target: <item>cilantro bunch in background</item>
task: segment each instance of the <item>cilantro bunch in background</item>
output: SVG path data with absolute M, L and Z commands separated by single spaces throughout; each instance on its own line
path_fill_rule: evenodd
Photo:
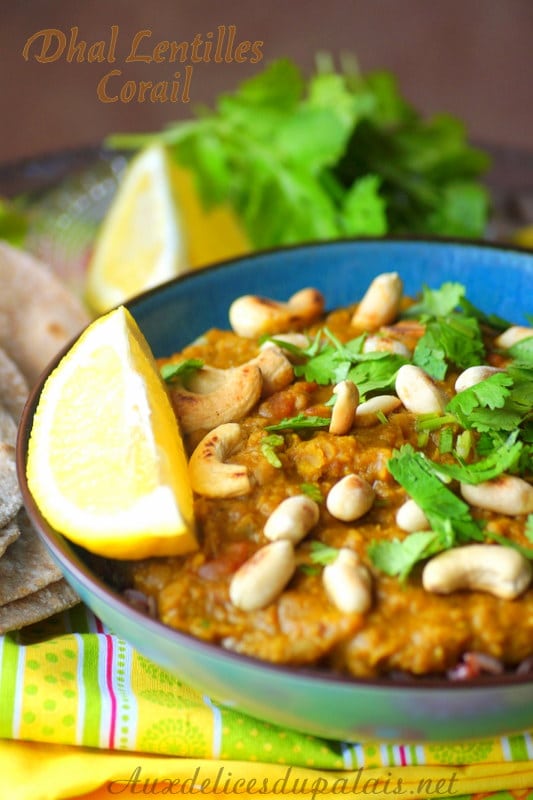
M 387 234 L 438 235 L 471 238 L 483 236 L 488 216 L 488 194 L 479 180 L 489 164 L 487 155 L 468 145 L 461 121 L 444 114 L 425 121 L 401 94 L 393 75 L 382 71 L 362 76 L 353 64 L 342 72 L 335 71 L 329 57 L 320 58 L 316 73 L 306 80 L 296 65 L 286 58 L 273 63 L 257 75 L 243 82 L 234 92 L 220 95 L 213 110 L 202 109 L 194 119 L 176 123 L 158 134 L 110 136 L 109 146 L 138 149 L 157 140 L 165 143 L 178 161 L 194 171 L 205 206 L 228 202 L 237 212 L 254 247 L 260 248 L 347 236 L 379 236 Z

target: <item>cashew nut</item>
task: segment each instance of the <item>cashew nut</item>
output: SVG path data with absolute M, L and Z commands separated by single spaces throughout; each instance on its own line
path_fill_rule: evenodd
M 229 590 L 231 602 L 235 606 L 244 611 L 253 611 L 261 609 L 270 604 L 282 591 L 290 580 L 296 568 L 296 563 L 293 546 L 289 541 L 282 539 L 271 543 L 261 548 L 236 571 L 231 581 Z
M 376 420 L 378 411 L 384 414 L 390 413 L 401 405 L 399 398 L 393 395 L 377 395 L 358 405 L 355 419 L 356 423 L 367 424 Z
M 259 367 L 263 379 L 262 398 L 267 397 L 284 388 L 291 384 L 294 379 L 294 370 L 289 360 L 283 351 L 278 347 L 274 346 L 262 350 L 259 355 L 248 363 Z
M 503 474 L 494 479 L 476 484 L 477 485 L 461 483 L 460 488 L 463 498 L 469 503 L 480 508 L 511 516 L 533 513 L 533 487 L 526 481 L 516 476 Z
M 327 509 L 332 516 L 341 521 L 353 521 L 363 516 L 371 507 L 375 498 L 375 494 L 369 483 L 359 475 L 349 474 L 344 477 L 335 484 L 329 492 L 326 501 Z
M 413 499 L 408 499 L 398 510 L 396 514 L 396 524 L 403 530 L 409 532 L 424 531 L 430 528 L 429 522 L 423 511 Z
M 264 527 L 264 533 L 267 538 L 272 541 L 284 539 L 296 544 L 302 540 L 317 523 L 320 513 L 318 504 L 306 495 L 301 494 L 288 497 L 279 504 L 269 517 Z
M 426 372 L 418 366 L 407 364 L 400 367 L 396 376 L 395 387 L 397 395 L 406 409 L 415 414 L 435 413 L 440 414 L 444 411 L 445 400 L 439 389 Z
M 343 435 L 348 433 L 352 428 L 354 421 L 359 398 L 359 392 L 356 385 L 351 380 L 343 380 L 334 387 L 333 392 L 337 398 L 332 410 L 332 414 L 329 428 L 329 432 L 336 435 Z
M 532 573 L 531 563 L 520 553 L 511 547 L 486 544 L 473 544 L 445 551 L 432 558 L 425 566 L 422 577 L 423 586 L 427 591 L 442 594 L 447 594 L 463 589 L 483 591 L 505 599 L 513 599 L 526 590 L 530 584 Z
M 511 326 L 494 340 L 494 344 L 498 347 L 504 349 L 508 349 L 522 340 L 533 336 L 533 328 L 524 326 Z
M 324 310 L 324 297 L 319 291 L 313 288 L 305 288 L 291 296 L 287 303 L 283 303 L 254 295 L 245 295 L 235 300 L 229 308 L 229 318 L 232 329 L 239 335 L 248 338 L 254 338 L 263 334 L 274 334 L 281 333 L 306 326 L 318 319 Z
M 361 330 L 372 331 L 395 320 L 399 312 L 403 290 L 403 284 L 397 272 L 379 274 L 372 282 L 358 305 L 352 317 L 351 324 Z
M 247 469 L 244 465 L 224 463 L 240 441 L 240 425 L 236 423 L 226 423 L 209 432 L 200 442 L 195 449 L 189 461 L 189 476 L 193 490 L 199 494 L 209 497 L 221 498 L 228 497 L 237 497 L 251 492 L 251 484 Z
M 457 377 L 454 387 L 456 392 L 459 393 L 483 381 L 492 375 L 501 372 L 505 370 L 487 365 L 480 365 L 478 366 L 473 366 L 466 369 Z
M 388 352 L 404 356 L 407 358 L 411 358 L 411 350 L 402 342 L 391 337 L 375 335 L 366 337 L 363 347 L 363 353 L 378 352 Z
M 361 562 L 357 554 L 348 548 L 341 548 L 334 562 L 325 567 L 322 574 L 323 584 L 330 600 L 341 611 L 345 613 L 359 613 L 364 614 L 371 606 L 371 579 L 369 571 Z
M 187 388 L 178 382 L 170 385 L 169 394 L 174 410 L 183 432 L 187 434 L 202 429 L 211 429 L 218 425 L 242 419 L 258 401 L 262 393 L 263 380 L 260 368 L 253 364 L 246 364 L 241 366 L 222 370 L 204 366 L 190 377 Z

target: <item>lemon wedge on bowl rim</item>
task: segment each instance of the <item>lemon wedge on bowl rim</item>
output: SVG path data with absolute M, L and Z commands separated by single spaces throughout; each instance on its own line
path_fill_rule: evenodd
M 27 465 L 28 486 L 43 516 L 57 530 L 71 540 L 91 551 L 112 558 L 138 559 L 151 556 L 180 554 L 196 548 L 192 498 L 186 456 L 178 425 L 157 366 L 147 343 L 130 313 L 122 306 L 91 323 L 44 383 L 35 414 L 28 446 Z
M 162 144 L 152 144 L 137 154 L 126 168 L 113 201 L 99 231 L 88 267 L 85 297 L 88 306 L 97 313 L 102 313 L 144 291 L 191 270 L 250 252 L 251 246 L 240 222 L 228 204 L 218 204 L 206 209 L 197 191 L 195 176 L 191 170 L 176 163 Z

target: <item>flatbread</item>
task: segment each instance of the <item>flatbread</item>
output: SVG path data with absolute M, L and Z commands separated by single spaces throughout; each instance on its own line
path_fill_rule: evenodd
M 27 382 L 17 366 L 9 357 L 4 350 L 0 349 L 0 400 L 7 411 L 18 424 L 28 395 L 29 388 Z
M 18 630 L 29 625 L 40 621 L 74 606 L 80 601 L 79 597 L 63 578 L 40 590 L 23 598 L 0 607 L 0 635 L 13 630 Z
M 16 522 L 11 522 L 11 523 L 0 529 L 0 556 L 1 558 L 9 546 L 11 544 L 19 538 L 20 534 L 20 530 Z
M 17 431 L 17 426 L 11 415 L 0 402 L 0 441 L 13 447 L 16 445 Z
M 15 448 L 11 445 L 0 441 L 0 528 L 2 528 L 12 521 L 17 514 L 22 505 L 22 498 L 19 486 L 16 469 L 16 457 Z M 0 560 L 0 575 L 1 573 L 1 562 Z
M 61 579 L 62 573 L 55 563 L 33 527 L 24 509 L 22 509 L 17 516 L 17 524 L 20 530 L 21 534 L 17 540 L 11 544 L 0 560 L 0 607 L 29 595 Z
M 70 292 L 42 262 L 32 256 L 0 241 L 0 346 L 17 365 L 31 387 L 55 354 L 89 322 L 89 316 L 79 300 Z

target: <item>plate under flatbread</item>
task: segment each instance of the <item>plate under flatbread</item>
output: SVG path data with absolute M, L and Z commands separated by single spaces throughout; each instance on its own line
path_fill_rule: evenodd
M 0 346 L 17 365 L 31 386 L 44 368 L 59 350 L 89 322 L 88 314 L 76 297 L 63 286 L 52 272 L 41 262 L 32 256 L 0 241 Z
M 40 621 L 76 605 L 79 601 L 79 597 L 63 578 L 31 594 L 0 607 L 0 634 L 19 629 Z

